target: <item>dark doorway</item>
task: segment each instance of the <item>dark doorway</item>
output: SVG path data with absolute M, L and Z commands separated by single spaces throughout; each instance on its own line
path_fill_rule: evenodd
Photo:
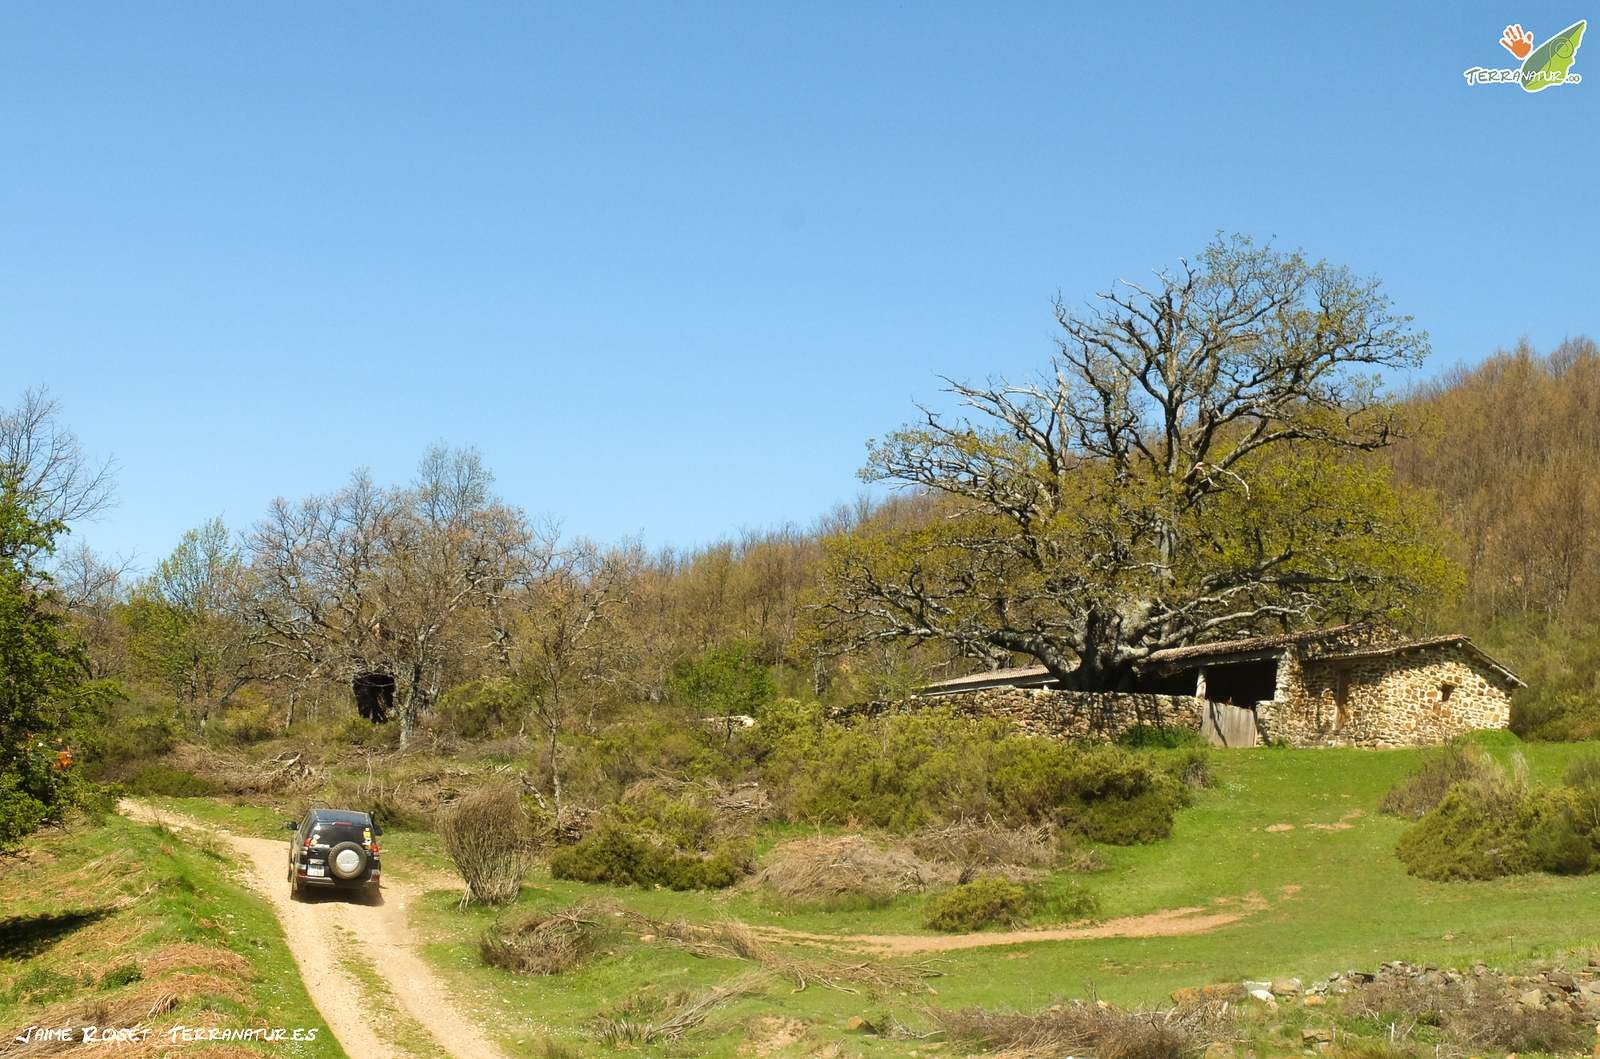
M 1198 671 L 1194 669 L 1181 669 L 1167 672 L 1155 672 L 1143 671 L 1136 673 L 1131 690 L 1140 693 L 1175 695 L 1195 695 L 1197 688 L 1197 679 Z
M 360 715 L 376 725 L 386 722 L 393 707 L 396 682 L 393 676 L 380 672 L 358 673 L 351 682 Z
M 1205 672 L 1206 698 L 1214 702 L 1229 703 L 1239 706 L 1252 706 L 1257 702 L 1274 698 L 1276 691 L 1277 662 L 1274 658 L 1255 661 L 1208 665 Z

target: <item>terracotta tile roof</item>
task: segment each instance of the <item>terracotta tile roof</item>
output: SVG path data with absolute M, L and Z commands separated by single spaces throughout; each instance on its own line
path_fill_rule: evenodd
M 1043 666 L 1029 666 L 994 670 L 945 679 L 928 684 L 923 688 L 923 692 L 953 691 L 990 684 L 1025 683 L 1041 683 L 1050 680 L 1049 671 Z
M 1380 627 L 1364 627 L 1358 624 L 1347 624 L 1328 628 L 1189 645 L 1155 651 L 1141 663 L 1141 668 L 1196 663 L 1261 652 L 1280 653 L 1294 647 L 1315 645 L 1345 637 L 1369 637 L 1366 646 L 1349 646 L 1342 650 L 1334 643 L 1331 650 L 1318 652 L 1317 658 L 1347 660 L 1376 657 L 1432 647 L 1457 646 L 1464 648 L 1515 687 L 1527 686 L 1510 669 L 1480 649 L 1467 636 L 1458 634 L 1408 640 Z M 995 670 L 942 680 L 926 685 L 922 692 L 938 694 L 994 685 L 1036 686 L 1050 681 L 1050 673 L 1042 665 Z
M 1146 658 L 1143 665 L 1161 664 L 1284 649 L 1350 634 L 1362 627 L 1353 623 L 1321 629 L 1281 634 L 1266 635 L 1225 641 L 1195 644 L 1155 651 Z
M 1419 649 L 1444 646 L 1457 646 L 1469 652 L 1487 667 L 1499 673 L 1509 683 L 1517 687 L 1527 687 L 1526 683 L 1506 666 L 1475 645 L 1468 636 L 1458 634 L 1452 634 L 1412 640 L 1322 655 L 1321 659 L 1336 660 L 1356 660 L 1397 654 Z

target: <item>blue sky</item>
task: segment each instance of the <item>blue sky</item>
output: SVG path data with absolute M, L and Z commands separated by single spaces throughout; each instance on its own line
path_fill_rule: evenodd
M 1519 21 L 1539 39 L 1600 12 L 1561 4 L 1355 5 L 1039 5 L 191 5 L 8 4 L 0 14 L 0 398 L 46 383 L 90 451 L 118 459 L 120 506 L 80 534 L 98 549 L 153 561 L 186 529 L 215 514 L 242 529 L 275 497 L 332 489 L 357 466 L 400 481 L 434 440 L 480 447 L 509 499 L 582 533 L 682 546 L 814 514 L 855 494 L 865 444 L 938 394 L 937 375 L 1026 374 L 1049 357 L 1052 297 L 1081 300 L 1117 277 L 1137 278 L 1198 248 L 1217 230 L 1246 232 L 1375 274 L 1434 337 L 1433 372 L 1528 337 L 1540 347 L 1600 329 L 1594 177 L 1600 158 L 1600 38 L 1583 46 L 1574 69 L 1590 81 L 1530 95 L 1510 86 L 1466 87 L 1463 69 L 1514 65 L 1496 42 L 1504 24 Z

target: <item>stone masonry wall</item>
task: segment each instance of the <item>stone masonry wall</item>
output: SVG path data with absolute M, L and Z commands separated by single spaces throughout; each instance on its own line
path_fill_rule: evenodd
M 1509 726 L 1510 694 L 1501 677 L 1457 645 L 1354 660 L 1299 658 L 1287 651 L 1279 662 L 1275 697 L 1256 706 L 1261 741 L 1307 747 L 1326 746 L 1386 747 L 1436 745 L 1473 729 L 1503 729 Z M 944 707 L 964 716 L 1003 718 L 1025 733 L 1069 739 L 1112 739 L 1140 723 L 1203 732 L 1209 704 L 1203 697 L 1119 692 L 1075 692 L 1033 688 L 995 687 L 939 696 L 915 697 L 903 701 L 862 703 L 832 711 L 836 719 Z M 1341 679 L 1347 692 L 1342 707 L 1337 698 Z
M 998 687 L 931 697 L 918 697 L 900 702 L 868 702 L 835 711 L 835 717 L 857 717 L 928 708 L 947 708 L 963 716 L 1004 718 L 1024 733 L 1068 739 L 1112 739 L 1138 724 L 1177 727 L 1199 732 L 1206 713 L 1207 701 L 1193 696 L 1100 692 L 1077 692 L 1048 689 Z
M 1259 704 L 1260 723 L 1270 741 L 1300 746 L 1412 746 L 1440 744 L 1459 734 L 1476 729 L 1503 729 L 1509 725 L 1510 694 L 1502 680 L 1459 646 L 1348 661 L 1310 659 L 1281 665 L 1278 699 Z M 1341 707 L 1338 692 L 1341 680 L 1347 690 Z

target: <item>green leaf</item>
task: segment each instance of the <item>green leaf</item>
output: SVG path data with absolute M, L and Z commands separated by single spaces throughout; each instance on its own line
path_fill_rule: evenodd
M 1574 60 L 1586 28 L 1586 20 L 1580 20 L 1551 37 L 1528 56 L 1521 69 L 1524 76 L 1522 86 L 1525 91 L 1536 92 L 1557 84 L 1563 83 Z

